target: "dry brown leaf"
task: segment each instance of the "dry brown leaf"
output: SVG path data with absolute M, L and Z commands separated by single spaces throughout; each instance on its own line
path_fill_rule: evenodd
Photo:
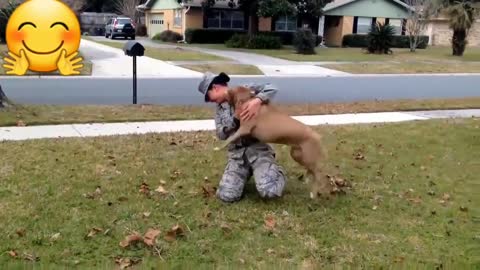
M 178 236 L 184 236 L 184 231 L 182 227 L 181 228 L 178 224 L 174 226 L 173 226 L 171 230 L 168 231 L 164 238 L 166 241 L 171 242 L 175 241 L 176 240 Z
M 117 258 L 116 257 L 115 262 L 119 265 L 120 269 L 125 269 L 130 267 L 139 262 L 139 260 L 134 260 L 127 258 Z
M 359 153 L 358 152 L 355 156 L 355 159 L 358 160 L 365 160 L 365 156 L 363 154 Z
M 56 233 L 52 235 L 51 238 L 52 241 L 55 241 L 59 239 L 61 234 L 60 233 Z
M 125 238 L 124 240 L 120 242 L 120 246 L 124 248 L 125 248 L 131 245 L 141 241 L 143 240 L 141 235 L 137 232 L 134 232 L 134 233 L 126 237 Z
M 31 254 L 25 253 L 24 252 L 23 257 L 25 260 L 34 261 L 38 261 L 41 259 L 35 255 Z
M 91 238 L 97 234 L 98 233 L 102 232 L 103 230 L 103 229 L 96 227 L 95 227 L 91 229 L 87 236 L 87 238 Z
M 447 201 L 449 201 L 451 197 L 448 193 L 444 193 L 442 197 L 442 200 Z
M 229 233 L 233 230 L 232 229 L 228 224 L 224 223 L 222 223 L 220 227 L 223 231 L 225 233 Z
M 159 186 L 155 191 L 161 194 L 168 194 L 168 193 L 163 186 Z
M 265 218 L 265 225 L 264 223 L 265 228 L 267 228 L 269 230 L 273 230 L 275 228 L 276 222 L 273 216 L 269 215 Z
M 16 123 L 17 126 L 20 127 L 25 127 L 26 126 L 25 122 L 21 120 L 17 120 Z
M 413 203 L 418 204 L 422 203 L 422 201 L 420 197 L 419 196 L 414 198 L 409 198 L 408 201 Z
M 15 258 L 18 257 L 18 253 L 16 251 L 12 250 L 7 253 L 10 255 L 10 256 Z
M 151 246 L 155 245 L 156 241 L 156 237 L 161 233 L 160 230 L 158 230 L 150 228 L 145 234 L 144 237 L 144 242 L 147 246 Z
M 26 230 L 24 229 L 18 229 L 17 228 L 16 233 L 19 237 L 21 237 L 25 236 L 26 232 Z
M 203 195 L 206 199 L 207 198 L 215 196 L 216 192 L 216 188 L 209 185 L 204 185 L 206 186 L 202 186 Z
M 150 188 L 148 184 L 144 182 L 143 182 L 140 187 L 139 192 L 147 195 L 150 193 Z

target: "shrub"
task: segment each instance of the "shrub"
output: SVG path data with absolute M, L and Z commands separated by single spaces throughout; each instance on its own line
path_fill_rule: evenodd
M 249 42 L 249 36 L 246 34 L 234 34 L 230 39 L 225 42 L 226 47 L 235 48 L 247 48 L 247 46 Z
M 368 35 L 362 34 L 351 34 L 343 36 L 342 46 L 347 47 L 354 47 L 366 48 L 368 45 Z M 409 37 L 407 36 L 401 36 L 395 35 L 392 40 L 392 48 L 410 48 Z M 428 47 L 429 37 L 427 36 L 420 36 L 419 39 L 418 49 L 425 49 Z
M 187 29 L 185 34 L 185 38 L 187 43 L 203 43 L 224 44 L 228 40 L 235 34 L 245 34 L 247 31 L 240 30 L 236 30 L 214 29 Z
M 164 42 L 172 42 L 176 43 L 177 41 L 182 40 L 182 35 L 176 32 L 170 30 L 166 30 L 162 32 L 155 35 L 152 39 L 155 40 L 160 40 Z
M 11 15 L 14 11 L 20 4 L 15 1 L 9 1 L 7 5 L 3 8 L 0 9 L 0 43 L 6 43 L 6 27 L 9 19 Z
M 294 46 L 296 50 L 297 53 L 302 54 L 316 54 L 315 49 L 317 40 L 310 29 L 298 29 L 295 35 L 294 42 Z
M 280 38 L 276 36 L 270 36 L 259 34 L 260 35 L 255 35 L 251 36 L 247 45 L 248 50 L 249 49 L 278 49 L 282 48 L 282 43 Z
M 234 34 L 229 40 L 225 42 L 226 47 L 236 48 L 259 49 L 278 49 L 282 47 L 281 41 L 279 37 L 271 35 L 265 35 L 261 34 L 250 36 L 247 34 Z
M 368 36 L 368 44 L 367 49 L 369 53 L 384 54 L 388 54 L 392 53 L 391 46 L 392 48 L 393 38 L 395 34 L 395 30 L 393 26 L 386 24 L 378 23 L 370 29 Z
M 147 28 L 145 24 L 139 24 L 136 28 L 136 35 L 139 36 L 147 36 Z

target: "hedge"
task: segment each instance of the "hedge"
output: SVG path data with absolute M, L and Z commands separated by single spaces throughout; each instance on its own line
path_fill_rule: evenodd
M 221 44 L 226 42 L 232 38 L 236 34 L 248 34 L 248 31 L 244 30 L 213 29 L 187 29 L 185 34 L 187 43 L 214 43 Z M 294 35 L 295 37 L 295 32 L 283 32 L 263 31 L 259 31 L 257 35 L 275 36 L 281 39 L 282 45 L 293 45 Z M 321 42 L 323 37 L 317 36 L 316 41 L 317 47 Z
M 368 34 L 350 34 L 343 37 L 342 46 L 347 47 L 368 47 Z M 392 48 L 410 48 L 410 43 L 409 36 L 394 36 L 393 41 Z M 427 48 L 429 40 L 429 36 L 419 36 L 419 42 L 417 48 L 419 49 L 423 49 Z

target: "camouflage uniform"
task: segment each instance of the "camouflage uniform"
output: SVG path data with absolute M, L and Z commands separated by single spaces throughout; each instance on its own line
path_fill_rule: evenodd
M 230 144 L 228 148 L 228 160 L 216 194 L 222 201 L 229 202 L 237 201 L 242 197 L 245 183 L 253 175 L 257 190 L 262 198 L 270 198 L 281 197 L 286 180 L 283 168 L 275 162 L 275 154 L 273 148 L 267 144 L 263 143 L 252 137 L 244 137 L 236 142 Z M 227 102 L 217 105 L 215 120 L 217 137 L 222 140 L 225 140 L 237 130 L 239 126 L 239 121 L 235 118 L 233 108 Z M 274 96 L 278 90 L 270 84 L 251 84 L 245 85 L 255 91 L 260 99 L 264 102 L 269 102 Z

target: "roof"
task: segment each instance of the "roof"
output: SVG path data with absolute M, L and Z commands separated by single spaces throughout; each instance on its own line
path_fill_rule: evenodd
M 334 1 L 327 4 L 323 9 L 324 12 L 330 11 L 337 8 L 342 6 L 347 5 L 356 1 L 360 1 L 358 0 L 334 0 Z M 407 9 L 412 9 L 412 7 L 399 0 L 389 0 L 397 4 L 402 6 Z
M 158 0 L 147 0 L 144 4 L 137 6 L 137 10 L 147 10 L 151 9 Z M 202 5 L 203 0 L 184 0 L 183 3 L 184 6 L 186 6 L 201 7 Z M 216 1 L 215 3 L 215 7 L 221 7 L 226 8 L 224 7 L 229 7 L 229 2 L 231 1 Z M 239 2 L 234 0 L 233 2 Z

